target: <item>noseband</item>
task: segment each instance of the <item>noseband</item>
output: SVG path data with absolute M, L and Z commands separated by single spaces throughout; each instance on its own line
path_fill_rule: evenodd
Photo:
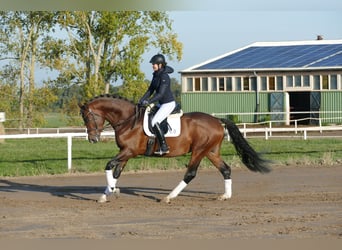
M 100 136 L 100 133 L 104 130 L 102 129 L 99 130 L 98 127 L 96 120 L 96 116 L 101 117 L 101 116 L 91 111 L 93 110 L 89 109 L 87 114 L 85 115 L 84 116 L 85 119 L 89 117 L 87 116 L 91 115 L 91 117 L 95 124 L 95 128 L 89 129 L 86 130 L 89 131 L 95 130 L 95 136 L 98 137 Z M 87 124 L 90 120 L 91 122 L 91 119 L 88 119 L 87 122 Z

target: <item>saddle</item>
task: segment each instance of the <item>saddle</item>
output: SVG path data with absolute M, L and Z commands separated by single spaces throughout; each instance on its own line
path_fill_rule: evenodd
M 175 108 L 169 116 L 160 123 L 160 128 L 161 128 L 163 132 L 165 137 L 176 137 L 180 135 L 181 131 L 181 116 L 183 115 L 183 111 L 181 110 L 180 105 L 177 104 Z M 158 111 L 159 107 L 154 105 L 155 104 L 152 104 L 146 108 L 144 115 L 143 127 L 145 134 L 149 137 L 148 139 L 147 146 L 145 154 L 146 155 L 148 156 L 153 154 L 153 149 L 155 142 L 156 137 L 155 136 L 152 127 L 152 119 L 156 112 Z
M 176 137 L 180 135 L 181 129 L 180 123 L 180 119 L 183 114 L 183 112 L 181 109 L 179 104 L 177 104 L 175 108 L 169 116 L 160 123 L 160 127 L 164 133 L 165 137 Z M 144 116 L 143 128 L 146 135 L 151 137 L 155 137 L 152 127 L 152 121 L 153 117 L 158 110 L 160 108 L 152 103 L 151 105 L 147 107 Z

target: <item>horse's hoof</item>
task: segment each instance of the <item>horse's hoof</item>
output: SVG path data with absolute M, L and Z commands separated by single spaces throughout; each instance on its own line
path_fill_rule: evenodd
M 120 189 L 118 188 L 116 188 L 113 193 L 116 198 L 118 198 L 120 194 Z
M 168 197 L 166 197 L 162 199 L 163 202 L 169 204 L 171 203 L 171 199 Z
M 231 197 L 227 195 L 224 194 L 218 197 L 219 202 L 220 201 L 224 201 L 230 199 Z
M 105 194 L 102 194 L 98 200 L 96 201 L 99 203 L 106 203 L 107 202 L 107 198 Z

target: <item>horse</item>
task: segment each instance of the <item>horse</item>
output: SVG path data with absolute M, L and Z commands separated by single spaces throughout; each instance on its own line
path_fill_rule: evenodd
M 181 132 L 179 136 L 175 137 L 165 137 L 171 151 L 168 154 L 154 157 L 175 157 L 190 153 L 190 159 L 186 167 L 186 171 L 182 181 L 162 200 L 167 203 L 179 195 L 184 189 L 195 177 L 201 161 L 206 156 L 210 161 L 219 171 L 222 175 L 224 180 L 224 193 L 217 198 L 220 200 L 226 200 L 232 197 L 232 191 L 231 168 L 220 156 L 220 150 L 222 142 L 225 136 L 225 129 L 227 130 L 238 155 L 245 166 L 253 172 L 266 173 L 270 172 L 269 161 L 261 157 L 250 145 L 242 135 L 238 127 L 232 121 L 222 118 L 218 118 L 202 112 L 188 112 L 181 115 Z M 115 95 L 106 94 L 98 96 L 83 104 L 79 103 L 80 111 L 85 125 L 87 129 L 88 139 L 89 143 L 96 143 L 100 141 L 100 136 L 105 126 L 106 120 L 114 130 L 116 143 L 119 149 L 119 153 L 112 158 L 106 165 L 105 170 L 107 185 L 103 193 L 97 201 L 101 203 L 107 202 L 108 196 L 119 191 L 116 184 L 128 160 L 139 155 L 145 155 L 149 138 L 145 133 L 143 129 L 143 113 L 147 107 L 141 107 L 128 99 Z M 157 148 L 157 142 L 153 147 L 153 153 Z

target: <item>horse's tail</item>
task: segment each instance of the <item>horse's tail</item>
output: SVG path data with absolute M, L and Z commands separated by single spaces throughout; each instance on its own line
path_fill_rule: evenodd
M 247 141 L 242 135 L 238 127 L 231 121 L 227 119 L 221 119 L 221 120 L 225 125 L 231 138 L 237 152 L 241 160 L 247 167 L 249 169 L 254 172 L 256 172 L 267 173 L 271 171 L 268 167 L 269 161 L 266 160 L 260 157 L 260 155 L 251 147 Z

